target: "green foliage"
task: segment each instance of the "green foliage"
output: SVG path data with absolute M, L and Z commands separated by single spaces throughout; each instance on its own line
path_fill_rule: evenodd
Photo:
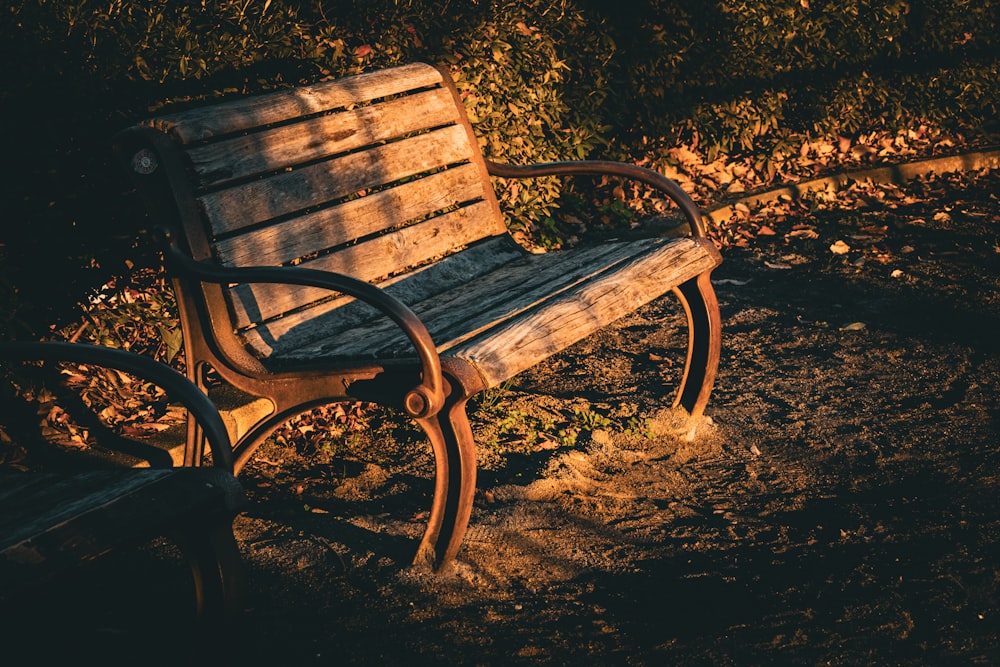
M 445 39 L 449 62 L 487 157 L 516 164 L 588 157 L 604 141 L 600 110 L 607 93 L 608 82 L 603 68 L 613 53 L 613 44 L 589 26 L 582 12 L 566 0 L 550 3 L 495 3 L 494 10 L 483 16 L 480 23 L 460 39 Z M 528 187 L 514 181 L 503 184 L 499 190 L 514 229 L 550 218 L 561 188 L 554 179 L 538 179 Z
M 70 0 L 66 2 L 42 2 L 20 2 L 21 11 L 51 12 L 50 18 L 66 26 L 65 40 L 74 45 L 86 68 L 111 78 L 138 78 L 162 83 L 172 79 L 198 78 L 225 68 L 244 69 L 267 57 L 294 57 L 305 50 L 301 40 L 305 32 L 297 19 L 296 11 L 285 3 L 262 0 L 216 0 L 199 3 L 131 2 L 120 0 L 100 3 L 86 0 Z
M 627 419 L 623 432 L 629 435 L 639 436 L 647 439 L 651 439 L 655 437 L 656 433 L 651 419 L 634 416 Z
M 986 94 L 996 69 L 1000 8 L 996 2 L 871 0 L 777 0 L 766 2 L 735 0 L 700 4 L 653 0 L 646 3 L 637 37 L 622 54 L 628 85 L 621 99 L 622 132 L 634 135 L 624 143 L 636 147 L 640 135 L 665 148 L 678 143 L 701 146 L 710 161 L 721 154 L 758 154 L 769 158 L 788 154 L 803 138 L 848 135 L 864 130 L 899 130 L 930 119 L 959 132 L 994 129 L 996 95 Z
M 129 350 L 168 364 L 181 365 L 179 357 L 182 347 L 182 334 L 172 290 L 168 289 L 162 275 L 149 270 L 140 270 L 120 279 L 111 281 L 92 293 L 82 306 L 84 323 L 74 331 L 63 330 L 61 337 L 113 348 Z
M 964 135 L 1000 132 L 997 94 L 1000 3 L 996 0 L 718 0 L 702 3 L 673 0 L 476 0 L 443 3 L 431 0 L 197 0 L 189 2 L 122 0 L 13 0 L 0 9 L 0 57 L 12 64 L 0 89 L 0 122 L 10 129 L 7 162 L 16 166 L 2 181 L 5 218 L 0 246 L 6 249 L 0 281 L 12 295 L 0 301 L 18 310 L 18 323 L 5 316 L 7 331 L 44 330 L 91 290 L 124 271 L 124 258 L 140 261 L 133 245 L 144 215 L 130 199 L 107 148 L 116 131 L 150 114 L 416 60 L 445 63 L 451 68 L 487 157 L 518 163 L 603 156 L 677 167 L 670 150 L 683 145 L 707 159 L 746 160 L 764 180 L 777 178 L 806 141 L 882 130 L 891 134 L 927 123 Z M 558 223 L 566 213 L 563 184 L 551 178 L 525 182 L 498 178 L 496 186 L 512 230 L 547 247 L 559 246 L 568 234 Z M 610 226 L 626 226 L 640 193 L 623 201 L 601 197 Z
M 500 387 L 482 392 L 471 401 L 470 415 L 477 434 L 489 448 L 501 454 L 513 451 L 526 451 L 576 446 L 584 434 L 603 431 L 647 438 L 652 436 L 651 420 L 634 415 L 622 414 L 622 410 L 609 412 L 597 409 L 587 404 L 542 406 L 538 405 L 525 405 L 511 389 L 513 383 L 509 381 Z

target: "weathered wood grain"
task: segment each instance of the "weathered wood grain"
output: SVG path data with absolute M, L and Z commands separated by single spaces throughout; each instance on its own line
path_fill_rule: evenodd
M 97 472 L 80 474 L 72 477 L 18 474 L 0 476 L 0 505 L 4 510 L 0 515 L 0 552 L 5 553 L 12 547 L 71 518 L 103 506 L 123 496 L 134 493 L 169 476 L 172 470 L 146 470 L 142 474 L 126 475 Z
M 401 141 L 375 147 L 273 176 L 204 195 L 198 199 L 214 234 L 221 234 L 328 203 L 360 191 L 378 187 L 440 167 L 458 164 L 471 159 L 473 149 L 462 126 L 450 126 Z
M 328 208 L 322 209 L 218 241 L 215 245 L 216 255 L 227 266 L 250 266 L 279 265 L 373 235 L 456 205 L 482 200 L 484 195 L 476 166 L 466 164 Z M 472 222 L 481 227 L 483 236 L 504 232 L 504 227 L 498 217 L 485 216 Z
M 69 474 L 40 473 L 20 474 L 0 474 L 3 501 L 0 506 L 0 596 L 21 585 L 25 577 L 40 577 L 99 556 L 119 545 L 162 534 L 172 525 L 182 531 L 207 517 L 211 511 L 233 514 L 245 503 L 243 489 L 231 474 L 216 468 L 199 468 L 94 470 Z
M 439 84 L 442 80 L 441 73 L 430 65 L 415 63 L 390 70 L 383 70 L 254 97 L 247 97 L 220 104 L 162 116 L 149 120 L 148 124 L 170 135 L 183 144 L 206 140 L 217 136 L 235 133 L 304 116 L 323 112 Z
M 202 188 L 212 188 L 233 180 L 272 172 L 374 144 L 399 138 L 411 133 L 458 122 L 457 111 L 449 91 L 439 88 L 375 104 L 309 118 L 300 122 L 279 126 L 217 142 L 193 147 L 187 153 Z
M 526 256 L 438 293 L 422 295 L 420 302 L 402 295 L 428 328 L 442 353 L 458 356 L 472 362 L 493 385 L 499 383 L 685 281 L 718 265 L 718 252 L 693 239 L 653 240 L 614 243 L 570 252 Z M 289 360 L 329 358 L 389 358 L 412 355 L 408 342 L 391 323 L 379 318 L 365 323 L 352 322 L 342 329 L 337 324 L 314 332 L 323 336 L 292 350 L 280 346 L 272 353 Z
M 327 339 L 331 348 L 335 349 L 338 342 L 350 337 L 349 330 L 379 317 L 378 311 L 367 304 L 349 297 L 341 297 L 317 304 L 307 310 L 289 314 L 256 328 L 242 332 L 242 336 L 249 347 L 261 358 L 273 357 L 279 366 L 282 358 Z M 451 255 L 407 273 L 377 283 L 379 287 L 394 297 L 409 303 L 418 303 L 455 288 L 463 288 L 476 278 L 524 256 L 527 252 L 504 233 L 477 242 L 462 252 Z M 318 350 L 302 352 L 302 356 L 321 358 L 326 355 L 320 342 Z
M 400 298 L 415 310 L 434 338 L 441 351 L 470 335 L 513 317 L 603 272 L 614 270 L 615 265 L 640 253 L 639 248 L 627 244 L 609 243 L 570 252 L 523 256 L 516 261 L 496 268 L 492 273 L 479 275 L 475 280 L 434 294 L 431 298 L 421 302 L 405 295 Z M 400 337 L 391 322 L 383 321 L 364 325 L 365 337 L 352 336 L 350 341 L 342 342 L 337 351 L 346 356 L 369 354 L 390 357 L 409 354 L 405 340 Z
M 385 235 L 376 237 L 354 246 L 344 248 L 335 253 L 318 257 L 300 266 L 347 275 L 366 281 L 372 281 L 405 271 L 482 238 L 481 226 L 476 220 L 492 212 L 489 203 L 479 202 Z M 268 284 L 239 285 L 231 290 L 237 327 L 242 327 L 269 319 L 329 296 L 329 291 L 317 288 Z
M 691 239 L 691 244 L 665 244 L 660 252 L 629 263 L 619 268 L 545 303 L 543 307 L 534 308 L 450 350 L 449 354 L 465 359 L 475 366 L 489 386 L 497 386 L 511 377 L 640 307 L 665 292 L 667 287 L 673 287 L 714 268 L 720 262 L 718 253 Z

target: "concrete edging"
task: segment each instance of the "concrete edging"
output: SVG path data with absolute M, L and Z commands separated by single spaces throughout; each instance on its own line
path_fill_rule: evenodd
M 709 211 L 704 217 L 716 224 L 729 220 L 734 213 L 737 203 L 751 207 L 775 201 L 784 195 L 796 199 L 807 193 L 831 189 L 837 191 L 852 182 L 865 181 L 900 184 L 932 172 L 943 173 L 958 171 L 973 171 L 986 168 L 1000 168 L 1000 149 L 989 149 L 963 154 L 930 158 L 902 164 L 884 166 L 850 172 L 844 172 L 797 183 L 783 185 L 768 191 L 747 196 Z

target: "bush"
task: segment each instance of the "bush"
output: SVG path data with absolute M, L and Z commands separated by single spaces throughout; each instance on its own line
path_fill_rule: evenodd
M 226 97 L 263 91 L 420 59 L 450 65 L 488 157 L 517 162 L 606 156 L 680 168 L 676 155 L 681 149 L 701 160 L 746 160 L 762 183 L 789 173 L 783 165 L 811 140 L 878 131 L 893 133 L 924 123 L 975 137 L 998 131 L 996 90 L 1000 9 L 997 0 L 794 0 L 686 2 L 679 0 L 476 0 L 446 3 L 429 0 L 202 0 L 198 2 L 149 2 L 133 0 L 12 0 L 0 12 L 0 54 L 7 63 L 31 63 L 31 67 L 8 66 L 0 98 L 0 116 L 11 140 L 6 160 L 17 167 L 3 179 L 4 237 L 3 284 L 10 284 L 20 326 L 40 330 L 88 291 L 125 271 L 125 261 L 151 262 L 134 243 L 143 218 L 109 156 L 110 135 L 142 117 Z M 551 232 L 562 186 L 551 179 L 530 187 L 514 182 L 497 182 L 512 228 L 543 238 Z
M 720 154 L 756 152 L 783 153 L 805 138 L 854 134 L 863 129 L 897 130 L 931 119 L 953 131 L 972 132 L 994 129 L 996 97 L 985 92 L 996 67 L 1000 6 L 987 0 L 972 9 L 966 0 L 947 2 L 913 2 L 874 0 L 781 0 L 762 2 L 729 0 L 703 5 L 654 0 L 646 2 L 642 33 L 626 55 L 629 88 L 622 105 L 635 110 L 624 125 L 666 145 L 698 143 L 711 160 Z

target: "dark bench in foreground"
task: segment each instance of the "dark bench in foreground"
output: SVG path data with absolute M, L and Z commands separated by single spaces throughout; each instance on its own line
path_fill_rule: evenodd
M 190 565 L 194 583 L 194 621 L 206 629 L 231 618 L 241 609 L 243 580 L 241 560 L 232 529 L 233 518 L 246 501 L 243 490 L 232 474 L 231 448 L 223 423 L 209 400 L 180 374 L 150 359 L 118 350 L 67 343 L 0 343 L 0 361 L 24 360 L 72 361 L 116 368 L 156 383 L 187 408 L 203 427 L 212 451 L 214 466 L 162 469 L 75 469 L 63 472 L 24 472 L 0 468 L 0 608 L 36 591 L 61 586 L 86 563 L 118 549 L 139 546 L 158 536 L 167 536 L 177 543 Z
M 237 472 L 274 428 L 311 406 L 338 401 L 372 401 L 401 410 L 418 422 L 430 439 L 436 462 L 434 501 L 415 562 L 442 567 L 456 555 L 469 520 L 475 488 L 476 448 L 465 410 L 469 397 L 503 382 L 672 289 L 684 306 L 690 330 L 687 362 L 676 402 L 696 417 L 704 411 L 715 377 L 720 351 L 720 316 L 709 275 L 722 259 L 704 233 L 701 213 L 679 185 L 648 168 L 603 161 L 576 161 L 520 166 L 485 161 L 448 70 L 419 63 L 157 117 L 121 133 L 115 147 L 155 221 L 169 239 L 167 257 L 181 314 L 189 378 L 204 388 L 209 367 L 231 386 L 267 402 L 269 409 L 234 437 Z M 555 253 L 529 254 L 509 235 L 490 179 L 553 176 L 621 177 L 642 182 L 676 204 L 690 227 L 691 236 L 612 242 Z M 190 427 L 186 460 L 200 458 L 199 433 Z

